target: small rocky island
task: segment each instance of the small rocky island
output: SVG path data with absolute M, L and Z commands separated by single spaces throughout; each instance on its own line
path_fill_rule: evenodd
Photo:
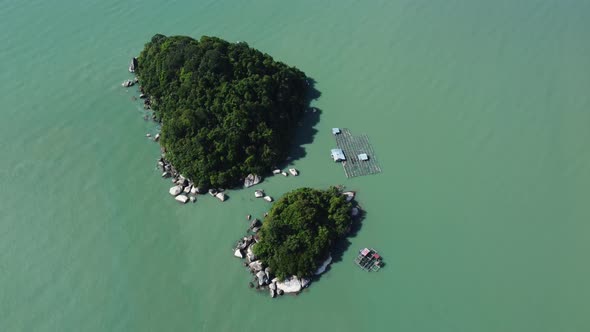
M 164 177 L 172 176 L 177 187 L 169 193 L 182 203 L 190 199 L 182 191 L 199 193 L 216 188 L 233 188 L 243 183 L 247 187 L 261 181 L 260 175 L 268 173 L 286 160 L 294 134 L 294 129 L 307 107 L 308 79 L 302 71 L 276 61 L 270 56 L 250 47 L 245 42 L 231 43 L 218 38 L 205 36 L 198 40 L 183 36 L 168 36 L 157 34 L 148 42 L 138 58 L 132 60 L 129 69 L 137 75 L 143 103 L 154 111 L 154 120 L 161 123 L 161 132 L 158 136 L 164 154 L 158 162 Z M 134 80 L 122 84 L 127 87 L 133 85 Z
M 341 188 L 331 187 L 326 190 L 302 188 L 289 192 L 279 199 L 261 221 L 257 219 L 252 219 L 249 230 L 254 234 L 241 238 L 234 249 L 235 256 L 246 260 L 245 264 L 255 277 L 249 286 L 259 289 L 268 289 L 272 297 L 286 293 L 298 293 L 309 285 L 313 278 L 323 273 L 331 262 L 334 245 L 349 234 L 354 221 L 359 215 L 359 208 L 354 205 L 353 192 L 342 192 Z

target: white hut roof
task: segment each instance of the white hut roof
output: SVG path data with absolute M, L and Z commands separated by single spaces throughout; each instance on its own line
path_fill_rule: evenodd
M 344 153 L 342 149 L 332 149 L 331 151 L 331 155 L 334 160 L 334 161 L 345 160 L 346 160 Z

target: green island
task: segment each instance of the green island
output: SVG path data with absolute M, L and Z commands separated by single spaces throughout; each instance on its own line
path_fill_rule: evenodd
M 327 266 L 332 260 L 331 253 L 334 249 L 334 245 L 349 234 L 354 219 L 354 215 L 358 215 L 358 208 L 353 206 L 352 197 L 348 196 L 335 186 L 324 190 L 308 188 L 300 188 L 283 195 L 273 206 L 264 219 L 262 225 L 255 236 L 245 237 L 238 242 L 235 255 L 243 259 L 242 253 L 246 252 L 247 265 L 256 277 L 251 286 L 261 289 L 268 286 L 274 298 L 274 291 L 289 293 L 296 293 L 307 286 L 313 277 L 324 272 Z M 256 220 L 252 226 L 257 225 Z
M 333 187 L 327 190 L 320 190 L 309 188 L 300 188 L 286 194 L 274 205 L 265 219 L 259 232 L 259 241 L 254 248 L 254 253 L 268 266 L 279 279 L 284 279 L 293 275 L 300 277 L 310 277 L 314 274 L 318 267 L 328 256 L 333 243 L 347 234 L 352 223 L 351 212 L 352 205 L 345 198 L 338 189 Z
M 157 119 L 161 124 L 160 143 L 165 150 L 167 159 L 179 173 L 192 180 L 196 186 L 203 188 L 216 187 L 234 187 L 249 174 L 265 174 L 287 158 L 296 125 L 306 109 L 308 84 L 306 75 L 302 71 L 275 60 L 270 56 L 250 47 L 245 42 L 231 43 L 218 38 L 204 36 L 198 40 L 183 36 L 165 36 L 158 33 L 148 42 L 138 58 L 139 67 L 135 70 L 143 91 L 148 97 Z

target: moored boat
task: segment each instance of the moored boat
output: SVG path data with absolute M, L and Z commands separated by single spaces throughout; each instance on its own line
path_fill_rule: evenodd
M 295 176 L 299 175 L 299 174 L 298 170 L 294 168 L 290 168 L 289 171 L 293 176 Z
M 256 198 L 260 198 L 264 196 L 264 192 L 261 190 L 256 190 L 255 193 L 254 192 Z
M 270 196 L 266 195 L 263 199 L 268 202 L 272 202 L 273 200 L 274 199 Z
M 382 266 L 382 258 L 375 249 L 371 248 L 364 248 L 359 251 L 359 256 L 355 259 L 355 263 L 362 269 L 370 272 L 373 271 L 378 271 Z

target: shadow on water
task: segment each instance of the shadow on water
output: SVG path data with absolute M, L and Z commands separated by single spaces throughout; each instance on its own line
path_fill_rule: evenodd
M 312 143 L 318 131 L 315 127 L 319 122 L 321 113 L 321 110 L 315 107 L 310 106 L 311 102 L 320 98 L 321 92 L 316 89 L 316 81 L 308 77 L 309 87 L 306 100 L 306 111 L 303 115 L 298 125 L 293 141 L 289 156 L 284 164 L 278 166 L 284 167 L 306 156 L 304 145 Z
M 351 244 L 350 239 L 356 237 L 358 233 L 362 227 L 362 223 L 366 217 L 366 212 L 358 204 L 355 199 L 352 202 L 355 207 L 359 208 L 359 213 L 353 220 L 350 230 L 348 234 L 345 238 L 338 240 L 334 245 L 331 251 L 332 259 L 332 264 L 328 265 L 324 273 L 318 276 L 315 276 L 312 280 L 316 282 L 320 280 L 322 276 L 329 272 L 333 263 L 342 262 L 344 254 L 349 248 Z M 352 260 L 350 263 L 353 264 Z

